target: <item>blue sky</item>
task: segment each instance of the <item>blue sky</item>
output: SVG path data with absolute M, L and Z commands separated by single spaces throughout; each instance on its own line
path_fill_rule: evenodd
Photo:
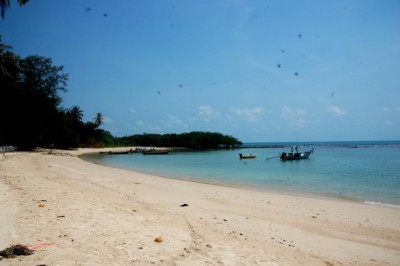
M 32 0 L 22 8 L 14 1 L 0 24 L 2 40 L 13 47 L 14 52 L 21 56 L 38 55 L 52 58 L 55 65 L 63 65 L 69 75 L 68 92 L 62 95 L 65 109 L 77 104 L 84 112 L 86 120 L 91 120 L 96 112 L 102 112 L 106 118 L 103 128 L 118 136 L 146 133 L 179 133 L 193 131 L 215 131 L 234 136 L 244 142 L 261 141 L 386 140 L 400 139 L 400 2 L 396 0 L 371 0 L 335 1 L 321 0 L 295 1 L 185 0 L 113 1 L 70 1 Z

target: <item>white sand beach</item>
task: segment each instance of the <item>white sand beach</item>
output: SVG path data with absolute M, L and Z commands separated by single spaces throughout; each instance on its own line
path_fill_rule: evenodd
M 93 164 L 82 160 L 77 155 L 101 150 L 80 149 L 76 151 L 36 152 L 14 152 L 0 155 L 0 251 L 14 244 L 24 244 L 36 250 L 32 255 L 0 260 L 0 265 L 400 265 L 400 208 L 369 205 L 357 202 L 289 195 L 170 179 Z

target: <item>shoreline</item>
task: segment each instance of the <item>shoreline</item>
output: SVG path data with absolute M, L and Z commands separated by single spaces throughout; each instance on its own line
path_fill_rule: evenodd
M 94 160 L 86 159 L 85 156 L 94 154 L 98 154 L 98 152 L 89 152 L 78 155 L 82 160 L 99 165 L 111 167 L 118 169 L 123 169 L 139 173 L 156 176 L 169 179 L 186 181 L 190 182 L 207 184 L 219 186 L 223 186 L 256 191 L 267 193 L 278 194 L 309 198 L 318 198 L 331 200 L 346 201 L 370 205 L 394 208 L 400 208 L 400 204 L 396 204 L 379 201 L 375 201 L 368 199 L 364 199 L 332 192 L 327 192 L 323 193 L 319 191 L 311 190 L 303 191 L 265 187 L 260 187 L 255 185 L 236 182 L 232 182 L 225 180 L 212 180 L 204 178 L 190 177 L 179 175 L 168 175 L 168 174 L 137 169 L 129 167 L 121 167 L 100 163 Z M 114 148 L 116 149 L 110 151 L 116 152 L 124 151 L 124 148 Z M 107 151 L 109 151 L 108 147 Z
M 55 243 L 29 256 L 2 260 L 0 265 L 35 265 L 39 264 L 56 265 L 103 265 L 107 264 L 120 265 L 256 265 L 400 265 L 400 212 L 398 208 L 371 205 L 351 201 L 280 194 L 235 187 L 214 185 L 154 176 L 133 171 L 94 164 L 76 156 L 84 153 L 101 151 L 97 149 L 82 149 L 77 151 L 18 153 L 0 155 L 0 204 L 2 211 L 0 233 L 0 250 L 4 249 L 13 244 Z M 46 207 L 38 207 L 38 200 L 46 200 Z M 156 237 L 162 237 L 161 243 L 153 242 Z

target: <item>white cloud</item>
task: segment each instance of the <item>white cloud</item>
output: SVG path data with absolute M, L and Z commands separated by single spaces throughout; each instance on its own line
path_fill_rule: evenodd
M 171 128 L 177 126 L 187 127 L 189 126 L 185 124 L 182 120 L 177 117 L 173 115 L 168 115 L 168 119 L 165 123 L 167 126 Z
M 245 108 L 241 109 L 239 108 L 235 108 L 231 107 L 231 112 L 235 114 L 236 116 L 249 122 L 253 122 L 258 120 L 258 116 L 264 112 L 264 109 L 260 107 L 256 107 L 249 109 Z
M 220 116 L 220 113 L 214 110 L 211 106 L 203 105 L 198 107 L 198 114 L 204 121 L 208 122 L 210 119 L 214 119 Z
M 329 106 L 324 109 L 328 112 L 338 116 L 345 115 L 346 113 L 343 109 L 337 106 Z
M 283 115 L 286 116 L 291 116 L 289 117 L 298 116 L 303 116 L 307 115 L 306 111 L 305 111 L 301 109 L 294 110 L 287 106 L 284 106 L 283 109 Z
M 287 106 L 283 106 L 281 116 L 285 119 L 289 121 L 289 125 L 293 127 L 299 128 L 303 128 L 307 123 L 309 123 L 307 111 L 300 109 L 294 110 Z

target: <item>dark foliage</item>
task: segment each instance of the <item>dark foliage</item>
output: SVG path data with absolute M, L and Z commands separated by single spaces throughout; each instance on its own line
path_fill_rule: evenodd
M 224 135 L 220 133 L 212 132 L 189 132 L 191 133 L 173 134 L 142 134 L 129 136 L 115 139 L 118 144 L 122 146 L 147 146 L 170 147 L 184 147 L 194 149 L 206 149 L 227 148 L 231 148 L 236 147 L 243 144 L 235 138 L 231 136 Z
M 62 99 L 58 93 L 67 91 L 67 85 L 68 75 L 63 73 L 63 66 L 54 66 L 51 59 L 39 56 L 29 56 L 25 58 L 21 58 L 13 53 L 10 46 L 5 45 L 0 41 L 0 145 L 13 145 L 23 150 L 27 150 L 39 147 L 71 148 L 90 145 L 101 146 L 101 138 L 103 131 L 97 128 L 102 124 L 102 114 L 98 113 L 94 122 L 82 122 L 83 112 L 75 106 L 68 110 L 63 110 L 60 106 Z
M 0 7 L 1 11 L 0 12 L 3 19 L 5 18 L 5 13 L 6 9 L 10 7 L 10 0 L 0 0 Z M 18 0 L 18 2 L 20 6 L 24 5 L 30 1 L 28 0 Z

